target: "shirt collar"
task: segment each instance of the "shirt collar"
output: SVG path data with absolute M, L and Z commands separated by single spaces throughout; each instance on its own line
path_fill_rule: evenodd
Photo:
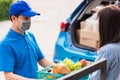
M 21 34 L 15 31 L 11 28 L 10 27 L 9 33 L 12 37 L 16 37 L 20 39 L 21 39 L 26 36 L 26 32 L 23 34 Z

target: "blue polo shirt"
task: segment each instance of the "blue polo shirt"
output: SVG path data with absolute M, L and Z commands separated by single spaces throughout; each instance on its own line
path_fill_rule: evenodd
M 35 39 L 34 35 L 29 32 L 25 32 L 25 34 L 23 35 L 18 33 L 11 29 L 10 29 L 8 33 L 5 37 L 0 43 L 0 71 L 8 72 L 12 72 L 16 74 L 20 75 L 24 77 L 31 78 L 37 78 L 37 74 L 36 73 L 38 69 L 38 67 L 37 62 L 42 59 L 44 58 L 44 56 L 38 46 Z

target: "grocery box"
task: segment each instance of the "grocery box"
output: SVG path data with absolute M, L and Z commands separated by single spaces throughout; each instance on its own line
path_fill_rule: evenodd
M 63 74 L 55 74 L 47 71 L 48 69 L 53 68 L 53 65 L 52 65 L 50 66 L 49 66 L 37 72 L 37 76 L 38 80 L 55 80 L 63 76 Z
M 49 66 L 37 72 L 37 80 L 55 80 L 65 75 L 62 74 L 56 74 L 49 72 L 46 71 L 50 68 L 53 68 L 53 65 L 52 65 L 50 66 Z M 86 76 L 84 77 L 78 80 L 87 80 L 88 78 L 88 76 Z M 67 74 L 66 73 L 66 75 L 67 75 Z

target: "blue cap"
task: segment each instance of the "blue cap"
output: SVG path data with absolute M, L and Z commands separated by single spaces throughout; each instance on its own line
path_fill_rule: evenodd
M 18 15 L 16 14 L 21 15 L 27 17 L 32 17 L 36 15 L 40 15 L 40 13 L 38 13 L 32 10 L 28 4 L 24 1 L 23 0 L 21 1 L 17 1 L 10 6 L 9 12 L 9 16 Z

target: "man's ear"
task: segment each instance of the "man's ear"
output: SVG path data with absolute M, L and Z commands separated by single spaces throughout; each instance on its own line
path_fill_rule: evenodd
M 11 19 L 13 23 L 14 22 L 16 18 L 17 17 L 13 15 L 12 17 L 11 15 Z

